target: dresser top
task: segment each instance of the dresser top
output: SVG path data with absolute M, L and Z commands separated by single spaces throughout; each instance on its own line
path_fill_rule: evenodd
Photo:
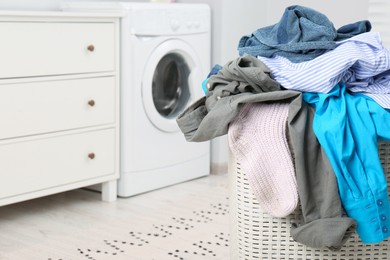
M 125 15 L 123 11 L 111 12 L 113 11 L 107 12 L 80 12 L 58 11 L 16 11 L 0 10 L 0 21 L 25 20 L 31 20 L 36 21 L 49 19 L 50 20 L 56 19 L 60 20 L 63 19 L 67 20 L 71 19 L 76 20 L 90 20 L 106 18 L 110 19 L 111 18 L 117 18 L 122 17 Z

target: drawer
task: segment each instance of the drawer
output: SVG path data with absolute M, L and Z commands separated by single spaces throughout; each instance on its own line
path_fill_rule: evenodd
M 77 182 L 115 173 L 115 129 L 106 129 L 97 131 L 53 137 L 44 139 L 34 140 L 4 144 L 0 143 L 0 174 L 1 178 L 0 187 L 0 198 L 4 198 L 40 190 Z
M 49 81 L 13 84 L 0 85 L 0 139 L 37 134 L 99 125 L 110 124 L 115 122 L 115 77 L 100 77 L 98 78 L 78 79 L 58 81 Z
M 82 73 L 114 71 L 115 63 L 115 27 L 114 23 L 76 23 L 54 22 L 50 23 L 38 22 L 0 22 L 0 33 L 1 37 L 0 46 L 0 78 L 8 78 L 51 75 L 58 75 Z

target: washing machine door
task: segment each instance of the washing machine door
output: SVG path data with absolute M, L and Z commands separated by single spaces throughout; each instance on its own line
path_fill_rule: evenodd
M 193 49 L 185 42 L 178 40 L 171 40 L 161 43 L 153 52 L 146 63 L 142 86 L 142 93 L 144 108 L 149 119 L 155 127 L 165 132 L 178 132 L 179 130 L 176 121 L 176 117 L 190 104 L 196 99 L 194 88 L 201 88 L 200 67 L 201 65 Z

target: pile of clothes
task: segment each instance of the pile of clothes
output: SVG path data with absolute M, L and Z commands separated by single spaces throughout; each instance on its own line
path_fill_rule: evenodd
M 252 190 L 263 208 L 273 216 L 284 217 L 290 214 L 301 204 L 302 224 L 292 227 L 291 234 L 295 241 L 311 247 L 338 250 L 356 230 L 363 243 L 378 243 L 390 237 L 390 208 L 386 179 L 378 153 L 378 140 L 390 141 L 390 52 L 382 45 L 379 32 L 371 32 L 370 21 L 360 21 L 335 29 L 333 24 L 326 16 L 311 8 L 295 5 L 287 8 L 277 24 L 258 29 L 250 35 L 241 37 L 238 47 L 239 56 L 225 65 L 215 67 L 205 81 L 206 95 L 192 104 L 177 118 L 177 122 L 187 141 L 200 142 L 228 134 L 229 146 L 246 174 Z

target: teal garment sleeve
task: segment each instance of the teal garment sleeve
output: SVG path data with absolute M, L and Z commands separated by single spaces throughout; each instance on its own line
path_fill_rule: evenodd
M 370 98 L 361 94 L 352 94 L 347 92 L 344 84 L 340 83 L 333 88 L 331 92 L 325 94 L 319 93 L 303 93 L 304 100 L 316 108 L 315 116 L 313 122 L 313 129 L 320 143 L 328 157 L 336 175 L 341 200 L 346 213 L 357 222 L 357 231 L 363 243 L 379 243 L 390 236 L 390 205 L 388 197 L 387 183 L 378 153 L 378 139 L 390 140 L 390 112 L 380 106 Z

